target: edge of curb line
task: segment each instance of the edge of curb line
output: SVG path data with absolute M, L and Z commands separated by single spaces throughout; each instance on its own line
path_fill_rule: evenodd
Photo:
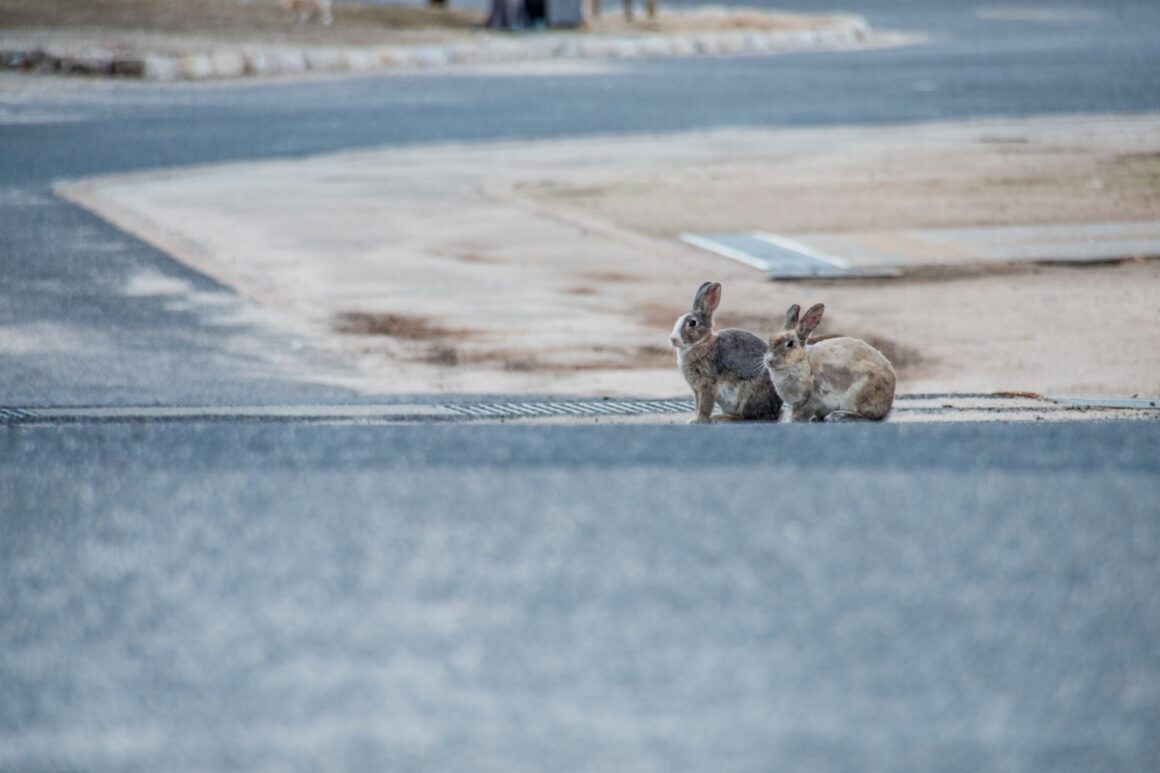
M 120 55 L 109 52 L 69 52 L 42 49 L 0 51 L 0 68 L 25 72 L 134 78 L 155 81 L 192 81 L 321 73 L 432 69 L 454 65 L 503 64 L 567 59 L 590 60 L 622 60 L 697 56 L 766 54 L 813 50 L 837 50 L 864 45 L 874 33 L 866 21 L 856 16 L 839 25 L 821 29 L 769 31 L 755 30 L 627 36 L 604 36 L 546 35 L 528 39 L 493 37 L 479 41 L 373 47 L 237 50 L 179 54 L 144 53 Z

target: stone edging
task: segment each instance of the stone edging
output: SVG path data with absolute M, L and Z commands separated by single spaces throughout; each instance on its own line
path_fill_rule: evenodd
M 273 48 L 257 50 L 228 50 L 178 55 L 154 53 L 121 54 L 96 51 L 73 53 L 38 49 L 26 51 L 0 51 L 0 68 L 42 73 L 130 77 L 161 81 L 198 80 L 302 74 L 310 72 L 364 72 L 382 69 L 425 69 L 456 65 L 495 64 L 570 59 L 607 60 L 774 53 L 807 50 L 839 50 L 864 45 L 872 35 L 869 25 L 860 17 L 850 17 L 831 27 L 811 30 L 776 31 L 742 30 L 719 32 L 622 36 L 601 36 L 563 33 L 512 37 L 482 36 L 477 40 L 438 44 L 348 48 Z

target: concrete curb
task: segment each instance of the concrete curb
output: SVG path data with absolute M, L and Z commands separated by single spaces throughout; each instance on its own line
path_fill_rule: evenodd
M 46 49 L 0 51 L 0 67 L 24 72 L 136 78 L 158 81 L 203 80 L 304 74 L 308 72 L 364 72 L 378 70 L 424 70 L 456 65 L 500 64 L 558 60 L 628 60 L 716 55 L 766 54 L 810 50 L 843 50 L 867 45 L 873 33 L 869 24 L 859 17 L 846 17 L 828 28 L 778 31 L 734 30 L 719 32 L 615 36 L 569 33 L 548 33 L 513 36 L 481 32 L 480 39 L 439 44 L 346 48 L 275 48 L 248 50 L 225 50 L 181 54 L 149 53 L 122 54 L 98 51 L 69 52 Z
M 0 407 L 0 426 L 145 422 L 156 423 L 193 422 L 390 423 L 531 421 L 538 422 L 670 423 L 684 425 L 693 410 L 693 401 L 686 397 L 658 398 L 604 397 L 546 399 L 524 396 L 450 402 L 435 395 L 428 401 L 355 404 L 281 405 L 34 407 Z M 1029 393 L 953 394 L 899 394 L 885 423 L 1089 421 L 1160 421 L 1160 409 L 1155 401 L 1111 398 L 1052 398 Z M 789 421 L 788 411 L 781 416 L 781 424 Z M 733 427 L 744 422 L 726 422 Z

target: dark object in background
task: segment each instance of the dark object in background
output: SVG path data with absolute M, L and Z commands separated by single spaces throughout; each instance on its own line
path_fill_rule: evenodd
M 524 9 L 527 25 L 532 27 L 539 26 L 543 26 L 547 24 L 547 4 L 546 0 L 524 0 Z
M 582 0 L 491 0 L 491 8 L 486 24 L 487 28 L 512 31 L 532 27 L 579 27 L 584 25 L 584 10 Z
M 511 31 L 522 28 L 527 25 L 524 8 L 524 0 L 492 0 L 490 13 L 486 23 L 487 28 Z
M 548 27 L 557 28 L 567 27 L 574 28 L 583 26 L 585 21 L 583 4 L 582 0 L 543 0 L 546 4 L 546 22 Z

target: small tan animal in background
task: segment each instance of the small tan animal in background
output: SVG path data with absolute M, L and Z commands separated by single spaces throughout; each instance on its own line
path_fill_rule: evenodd
M 858 338 L 838 337 L 807 345 L 807 339 L 821 321 L 825 306 L 819 303 L 809 309 L 799 321 L 800 308 L 796 303 L 787 310 L 783 330 L 770 339 L 764 361 L 777 392 L 792 408 L 792 421 L 881 420 L 891 410 L 897 377 L 891 364 L 881 352 Z
M 311 19 L 316 17 L 322 25 L 330 25 L 333 21 L 333 15 L 332 10 L 333 4 L 332 0 L 283 0 L 283 4 L 291 13 L 296 15 L 296 23 L 305 23 Z
M 691 310 L 677 319 L 669 340 L 677 351 L 678 367 L 693 390 L 696 406 L 696 415 L 690 423 L 705 423 L 710 421 L 715 402 L 721 409 L 726 419 L 777 420 L 782 403 L 766 372 L 763 361 L 766 346 L 760 337 L 741 329 L 713 330 L 713 315 L 721 300 L 721 284 L 707 281 L 696 292 Z

